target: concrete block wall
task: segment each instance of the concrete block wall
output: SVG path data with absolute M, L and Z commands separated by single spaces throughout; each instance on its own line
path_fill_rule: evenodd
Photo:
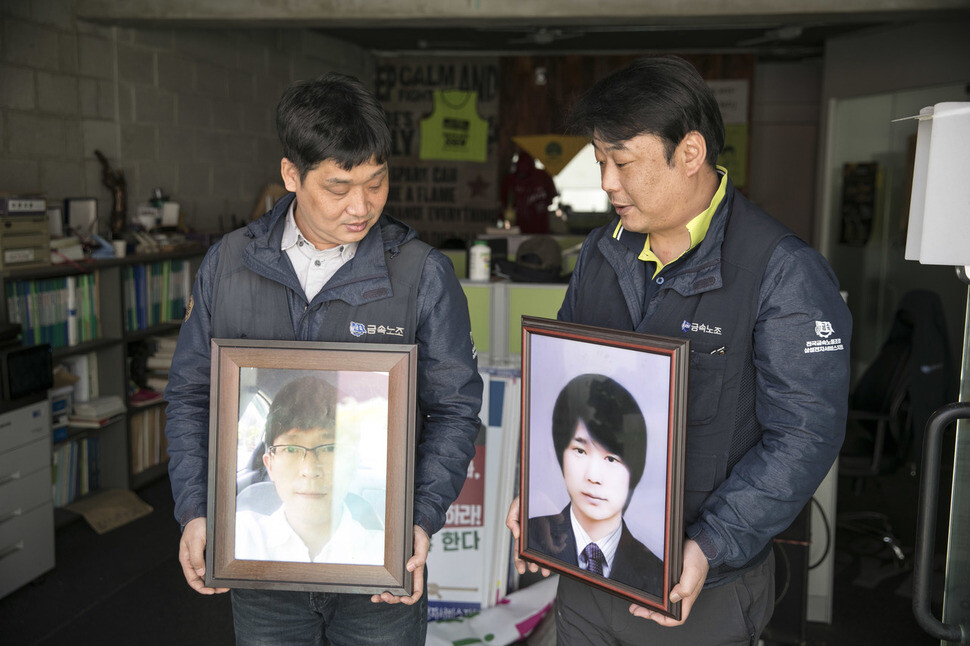
M 202 232 L 224 231 L 249 218 L 261 189 L 270 182 L 279 182 L 280 151 L 273 118 L 280 94 L 290 82 L 333 70 L 355 75 L 367 82 L 373 78 L 374 59 L 369 53 L 344 42 L 299 29 L 140 27 L 106 26 L 76 19 L 73 0 L 3 0 L 0 4 L 0 193 L 42 194 L 54 205 L 69 197 L 97 197 L 102 231 L 107 232 L 112 196 L 101 180 L 101 166 L 93 151 L 102 150 L 114 168 L 124 171 L 127 183 L 129 220 L 134 218 L 137 204 L 148 200 L 156 186 L 180 204 L 187 226 Z

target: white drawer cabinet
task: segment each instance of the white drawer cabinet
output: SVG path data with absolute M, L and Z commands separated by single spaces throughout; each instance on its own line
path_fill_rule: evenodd
M 49 400 L 46 399 L 11 410 L 7 409 L 0 413 L 0 453 L 37 441 L 46 441 L 50 443 L 51 430 L 50 425 Z
M 50 403 L 45 399 L 34 403 L 0 413 L 0 597 L 4 596 L 52 568 L 54 564 L 54 526 L 51 487 L 51 457 Z

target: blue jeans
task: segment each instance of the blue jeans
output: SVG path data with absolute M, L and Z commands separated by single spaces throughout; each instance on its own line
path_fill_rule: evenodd
M 243 589 L 231 589 L 234 626 L 237 646 L 339 646 L 422 645 L 426 642 L 427 619 L 427 587 L 419 603 L 410 606 L 403 604 L 371 603 L 369 594 L 346 594 Z

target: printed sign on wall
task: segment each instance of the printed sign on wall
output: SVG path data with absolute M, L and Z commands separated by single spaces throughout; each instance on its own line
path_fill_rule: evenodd
M 499 77 L 497 59 L 485 58 L 453 59 L 405 57 L 385 60 L 377 65 L 375 91 L 388 116 L 393 145 L 390 167 L 390 189 L 386 211 L 417 229 L 423 240 L 435 246 L 449 238 L 471 239 L 495 223 L 500 214 L 496 160 Z M 439 123 L 444 129 L 446 116 L 451 130 L 453 118 L 440 112 L 440 98 L 436 109 L 435 93 L 450 99 L 475 97 L 474 112 L 463 101 L 461 113 L 469 123 L 468 136 L 461 152 L 451 150 L 435 154 L 433 142 L 422 142 L 422 125 Z M 481 139 L 485 136 L 485 157 L 481 156 Z M 435 131 L 440 139 L 444 133 Z M 473 148 L 479 152 L 467 152 Z
M 745 79 L 731 79 L 729 80 L 707 80 L 706 82 L 713 92 L 720 108 L 725 129 L 725 142 L 717 163 L 726 168 L 731 179 L 736 187 L 741 188 L 747 185 L 748 143 L 749 81 Z

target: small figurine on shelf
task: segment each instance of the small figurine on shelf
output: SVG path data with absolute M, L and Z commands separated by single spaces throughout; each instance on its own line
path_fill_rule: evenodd
M 119 237 L 125 233 L 127 226 L 127 187 L 123 170 L 114 170 L 103 153 L 95 149 L 95 153 L 102 166 L 102 182 L 112 192 L 113 198 L 112 210 L 110 218 L 110 227 L 112 235 Z

